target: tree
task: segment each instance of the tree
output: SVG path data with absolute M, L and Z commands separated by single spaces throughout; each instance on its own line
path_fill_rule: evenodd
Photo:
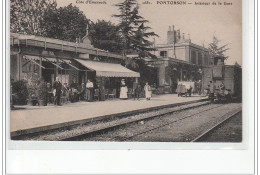
M 86 33 L 86 28 L 88 24 L 89 21 L 83 13 L 83 12 L 79 10 L 79 8 L 70 4 L 70 5 L 54 10 L 50 8 L 48 8 L 45 12 L 43 16 L 43 19 L 40 26 L 44 31 L 44 36 L 68 41 L 72 42 L 76 42 L 76 38 L 82 38 Z
M 139 81 L 142 86 L 144 86 L 147 81 L 150 85 L 157 84 L 158 84 L 158 81 L 159 83 L 157 72 L 158 74 L 158 69 L 155 67 L 151 66 L 150 67 L 144 59 L 136 59 L 135 61 L 138 66 L 138 67 L 131 69 L 133 70 L 140 73 L 140 77 Z
M 47 8 L 50 9 L 55 9 L 57 4 L 56 5 L 56 1 L 52 0 L 11 0 L 10 3 L 10 31 L 16 33 L 26 34 L 31 35 L 40 35 L 40 37 L 43 33 L 43 31 L 41 27 L 39 27 L 40 23 Z
M 219 46 L 219 44 L 220 40 L 214 35 L 213 36 L 213 41 L 210 43 L 208 47 L 209 53 L 210 58 L 213 58 L 217 56 L 221 57 L 225 57 L 223 58 L 228 59 L 228 56 L 225 55 L 225 53 L 228 49 L 229 51 L 229 48 L 227 48 L 228 44 L 222 45 L 224 46 Z
M 127 55 L 129 53 L 134 52 L 138 52 L 138 54 L 146 55 L 143 53 L 145 52 L 147 56 L 151 54 L 148 52 L 154 49 L 150 47 L 154 44 L 147 39 L 151 36 L 158 36 L 153 32 L 148 32 L 146 31 L 152 28 L 144 26 L 144 25 L 150 21 L 144 19 L 143 17 L 139 15 L 139 7 L 136 1 L 137 0 L 125 0 L 121 3 L 119 3 L 115 5 L 119 8 L 120 14 L 116 15 L 112 15 L 115 17 L 120 19 L 120 21 L 118 25 L 118 30 L 120 35 L 122 39 L 123 49 L 123 55 Z
M 92 23 L 90 26 L 89 35 L 92 43 L 94 47 L 116 53 L 121 54 L 122 54 L 122 44 L 121 39 L 118 33 L 117 32 L 117 28 L 115 24 L 103 20 L 99 20 L 95 23 Z
M 137 70 L 140 71 L 138 70 L 139 66 L 139 65 L 136 59 L 134 58 L 127 57 L 122 61 L 122 65 L 132 70 Z

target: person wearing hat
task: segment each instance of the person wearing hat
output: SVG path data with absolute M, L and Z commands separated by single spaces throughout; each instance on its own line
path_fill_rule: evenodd
M 216 87 L 213 81 L 210 81 L 210 93 L 214 93 L 216 88 Z
M 128 98 L 127 95 L 128 90 L 125 82 L 125 79 L 122 79 L 121 82 L 120 95 L 120 99 L 127 99 Z
M 78 99 L 80 100 L 84 100 L 85 98 L 85 88 L 86 90 L 85 85 L 83 82 L 79 88 L 78 95 Z
M 78 90 L 79 86 L 78 88 L 78 82 L 77 84 L 75 77 L 70 85 L 70 96 L 69 94 L 70 98 L 69 96 L 71 102 L 75 102 L 78 101 Z
M 60 106 L 61 106 L 60 100 L 61 98 L 61 93 L 62 85 L 59 79 L 59 77 L 56 77 L 56 80 L 53 85 L 54 92 L 53 90 L 54 97 L 55 101 L 54 99 L 54 104 Z
M 201 95 L 202 86 L 202 82 L 203 81 L 199 80 L 198 85 L 198 94 Z
M 48 82 L 47 85 L 47 103 L 52 103 L 52 96 L 53 96 L 51 84 Z

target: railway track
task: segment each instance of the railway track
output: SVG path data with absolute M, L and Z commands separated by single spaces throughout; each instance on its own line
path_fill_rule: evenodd
M 90 141 L 134 141 L 149 142 L 153 141 L 160 142 L 190 142 L 206 131 L 214 125 L 221 123 L 225 120 L 231 115 L 235 114 L 241 110 L 240 106 L 236 105 L 230 106 L 226 104 L 213 104 L 211 105 L 198 107 L 193 109 L 189 109 L 175 113 L 171 114 L 167 114 L 164 116 L 155 118 L 150 120 L 137 123 L 130 124 L 115 131 L 111 131 L 106 134 L 101 134 L 96 137 L 88 138 L 82 140 Z
M 105 121 L 101 121 L 94 123 L 90 123 L 72 128 L 65 128 L 65 129 L 52 132 L 45 132 L 25 137 L 19 140 L 46 140 L 53 141 L 51 140 L 60 141 L 80 141 L 84 140 L 89 141 L 136 141 L 136 138 L 141 137 L 141 138 L 152 132 L 156 134 L 156 132 L 164 129 L 173 125 L 182 125 L 181 122 L 185 122 L 186 120 L 190 120 L 195 117 L 206 115 L 212 113 L 218 113 L 215 111 L 220 111 L 224 108 L 228 108 L 226 104 L 211 104 L 208 102 L 198 102 L 179 106 L 160 109 L 156 111 L 145 112 L 134 115 L 125 116 L 120 118 L 120 117 Z M 191 141 L 195 142 L 209 133 L 227 120 L 232 117 L 233 113 L 237 113 L 242 109 L 238 109 L 229 111 L 222 116 L 220 121 L 215 122 L 213 128 L 211 125 L 210 129 L 204 129 L 203 134 L 202 132 L 198 133 L 190 138 L 182 141 Z M 149 125 L 149 121 L 156 121 L 166 118 L 170 118 L 162 122 L 159 122 L 154 125 L 153 124 Z M 128 134 L 121 136 L 129 127 L 131 131 L 131 126 L 136 126 L 130 133 L 127 130 Z M 148 123 L 144 129 L 138 126 L 139 123 Z
M 207 130 L 203 133 L 194 139 L 193 138 L 192 142 L 196 142 L 207 141 L 207 137 L 209 137 L 209 136 L 223 125 L 227 123 L 234 117 L 238 114 L 242 112 L 241 110 L 237 110 L 235 111 L 230 112 L 232 113 L 227 114 L 227 118 L 226 118 L 215 125 Z
M 152 128 L 141 132 L 131 136 L 125 138 L 121 141 L 125 141 L 130 140 L 130 139 L 139 135 L 146 134 L 144 133 L 150 132 L 154 130 L 156 130 L 160 128 L 165 127 L 174 123 L 178 122 L 182 120 L 184 120 L 191 117 L 199 114 L 203 112 L 204 112 L 217 108 L 221 107 L 223 105 L 219 105 L 214 107 L 201 111 L 185 116 L 182 118 L 177 119 L 170 122 L 166 122 L 166 123 Z
M 106 119 L 98 121 L 90 122 L 81 125 L 70 127 L 66 127 L 49 131 L 45 131 L 18 136 L 11 138 L 17 140 L 50 140 L 61 141 L 76 140 L 83 136 L 85 137 L 87 136 L 92 137 L 98 134 L 106 132 L 128 124 L 144 120 L 148 120 L 156 117 L 168 114 L 201 106 L 211 104 L 207 101 L 201 101 L 203 102 L 190 103 L 183 105 L 178 106 L 161 108 L 155 112 L 155 110 L 142 112 L 137 114 L 129 114 L 125 116 L 119 117 L 113 117 L 110 119 Z
M 175 109 L 175 108 L 168 111 L 165 111 L 150 115 L 142 117 L 137 117 L 129 120 L 125 120 L 119 121 L 111 125 L 106 126 L 102 128 L 95 129 L 89 132 L 71 137 L 63 139 L 61 140 L 65 141 L 76 140 L 80 140 L 82 136 L 83 137 L 92 137 L 99 134 L 104 134 L 105 132 L 112 131 L 118 128 L 123 127 L 130 124 L 140 122 L 140 121 L 143 122 L 158 117 L 165 115 L 171 114 L 175 112 L 178 112 L 189 109 L 205 105 L 210 104 L 209 102 L 202 102 L 204 103 L 195 104 L 185 107 L 180 107 L 179 109 Z M 143 134 L 152 130 L 154 130 L 159 128 L 184 119 L 189 117 L 201 113 L 199 112 L 196 113 L 192 115 L 186 116 L 173 122 L 165 124 L 166 125 L 156 127 L 147 131 L 136 134 L 137 135 Z M 122 138 L 118 141 L 125 141 L 135 136 L 130 136 L 130 137 L 126 138 Z M 219 105 L 218 107 L 221 106 L 223 105 Z M 216 108 L 218 108 L 217 107 L 213 107 Z M 211 109 L 206 110 L 207 111 Z

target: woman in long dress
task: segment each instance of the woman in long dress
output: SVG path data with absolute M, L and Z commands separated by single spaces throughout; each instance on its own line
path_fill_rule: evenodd
M 146 84 L 144 87 L 145 92 L 145 96 L 147 100 L 150 100 L 151 98 L 152 93 L 151 88 L 148 83 L 147 81 Z
M 90 102 L 93 101 L 93 94 L 94 86 L 93 81 L 92 83 L 89 79 L 86 84 L 86 100 Z
M 121 81 L 120 95 L 120 99 L 127 99 L 128 98 L 127 95 L 128 90 L 126 84 L 125 85 L 125 81 L 123 78 Z

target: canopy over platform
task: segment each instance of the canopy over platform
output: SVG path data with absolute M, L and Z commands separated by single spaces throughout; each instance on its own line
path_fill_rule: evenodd
M 92 47 L 91 44 L 81 43 L 70 42 L 51 38 L 48 38 L 31 35 L 26 35 L 15 33 L 10 33 L 10 45 L 12 46 L 21 45 L 37 47 L 47 49 L 53 49 L 63 51 L 75 52 L 79 54 L 88 54 L 96 56 L 100 56 L 118 59 L 122 60 L 124 56 L 116 54 L 103 50 Z
M 119 64 L 105 63 L 103 62 L 89 61 L 77 59 L 74 59 L 78 62 L 85 67 L 91 70 L 96 71 L 96 76 L 99 77 L 140 77 L 140 73 L 132 71 L 126 68 Z

